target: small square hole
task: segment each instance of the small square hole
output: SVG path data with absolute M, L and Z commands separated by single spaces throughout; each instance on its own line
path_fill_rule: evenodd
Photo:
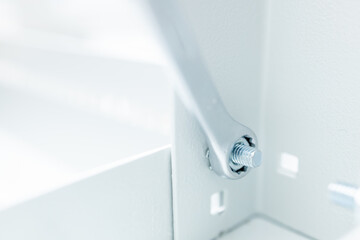
M 296 178 L 299 170 L 299 160 L 297 156 L 284 152 L 282 152 L 280 158 L 278 168 L 278 173 L 279 173 L 288 177 L 295 178 Z
M 225 193 L 224 191 L 220 191 L 211 195 L 210 202 L 210 211 L 211 215 L 218 215 L 225 211 Z

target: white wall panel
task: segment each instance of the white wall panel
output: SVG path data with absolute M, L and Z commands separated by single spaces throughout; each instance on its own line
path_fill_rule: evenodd
M 289 226 L 319 239 L 336 239 L 352 227 L 353 213 L 330 203 L 327 194 L 327 185 L 331 182 L 339 180 L 356 184 L 360 183 L 360 163 L 357 159 L 360 154 L 358 144 L 360 140 L 360 101 L 358 95 L 360 91 L 359 75 L 360 49 L 359 1 L 280 1 L 276 0 L 262 1 L 183 1 L 183 7 L 198 40 L 205 60 L 227 108 L 236 119 L 250 127 L 258 134 L 260 146 L 264 151 L 264 164 L 259 175 L 260 186 L 257 197 L 259 204 L 257 210 Z M 185 131 L 198 131 L 196 127 L 189 125 Z M 194 144 L 187 147 L 198 148 Z
M 260 87 L 262 62 L 261 64 L 263 6 L 262 1 L 196 1 L 180 0 L 180 5 L 187 21 L 194 33 L 207 67 L 212 77 L 209 81 L 213 81 L 231 115 L 237 120 L 253 129 L 256 133 L 259 129 L 260 98 L 261 94 Z M 249 216 L 255 211 L 256 199 L 256 170 L 242 180 L 234 181 L 222 178 L 209 170 L 205 154 L 207 146 L 205 138 L 198 123 L 177 98 L 175 106 L 175 133 L 173 143 L 173 178 L 174 200 L 174 221 L 175 239 L 179 240 L 186 239 L 191 240 L 212 239 L 223 234 L 234 227 Z M 225 211 L 219 215 L 211 215 L 211 195 L 224 191 Z
M 256 179 L 255 171 L 249 173 L 244 179 L 238 180 L 231 180 L 223 178 L 219 176 L 209 169 L 209 163 L 205 156 L 207 146 L 205 137 L 202 132 L 200 127 L 197 122 L 185 108 L 179 99 L 176 99 L 175 107 L 176 111 L 175 116 L 175 129 L 172 153 L 173 179 L 174 235 L 174 240 L 208 240 L 220 236 L 235 227 L 251 215 L 255 211 Z M 220 215 L 211 215 L 211 199 L 212 195 L 220 192 L 224 192 L 224 205 L 225 209 Z
M 12 208 L 0 212 L 0 239 L 13 240 L 44 240 L 51 239 L 66 240 L 76 239 L 99 240 L 121 239 L 148 240 L 172 240 L 171 180 L 170 173 L 170 156 L 169 147 L 165 149 L 126 163 L 114 163 L 106 169 L 96 174 L 92 174 L 84 179 Z
M 337 239 L 350 229 L 353 217 L 351 211 L 343 209 L 329 202 L 327 191 L 328 183 L 336 181 L 344 181 L 356 184 L 360 184 L 360 147 L 360 94 L 360 28 L 359 1 L 344 1 L 304 0 L 294 1 L 270 0 L 269 4 L 267 69 L 265 82 L 266 92 L 264 104 L 263 133 L 260 138 L 264 144 L 264 184 L 261 197 L 263 205 L 262 211 L 278 220 L 318 239 Z M 278 171 L 280 159 L 284 152 L 298 157 L 298 172 L 295 178 L 285 175 Z

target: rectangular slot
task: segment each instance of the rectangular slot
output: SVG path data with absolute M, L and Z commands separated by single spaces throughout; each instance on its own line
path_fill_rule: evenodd
M 224 191 L 220 191 L 211 195 L 210 204 L 210 211 L 211 215 L 218 215 L 225 211 L 225 195 Z
M 299 170 L 299 160 L 297 156 L 284 152 L 282 154 L 281 152 L 278 168 L 278 173 L 279 173 L 288 177 L 295 178 L 296 178 Z

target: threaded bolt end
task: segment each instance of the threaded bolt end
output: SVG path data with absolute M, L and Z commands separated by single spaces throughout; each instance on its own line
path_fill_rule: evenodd
M 234 164 L 243 165 L 248 167 L 255 168 L 261 165 L 262 160 L 261 153 L 260 151 L 253 147 L 244 145 L 243 143 L 236 143 L 233 148 L 231 156 L 231 160 Z

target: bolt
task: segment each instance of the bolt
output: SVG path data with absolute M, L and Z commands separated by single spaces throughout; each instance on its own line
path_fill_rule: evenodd
M 330 183 L 328 187 L 329 192 L 329 196 L 332 202 L 333 202 L 343 207 L 353 209 L 351 208 L 355 208 L 356 205 L 360 196 L 360 193 L 359 188 L 353 185 L 345 183 Z
M 262 161 L 262 152 L 257 149 L 253 147 L 249 146 L 247 146 L 243 143 L 239 142 L 234 145 L 230 158 L 233 163 L 239 165 L 243 165 L 248 167 L 255 168 L 260 166 Z

